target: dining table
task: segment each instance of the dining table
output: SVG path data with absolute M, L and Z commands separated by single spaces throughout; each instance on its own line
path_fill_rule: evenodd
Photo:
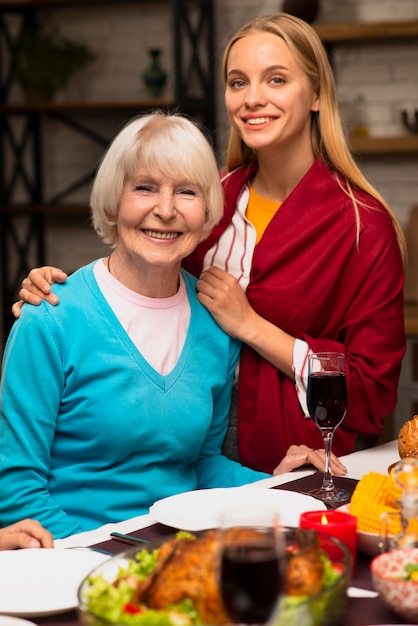
M 403 623 L 401 618 L 391 611 L 374 591 L 370 571 L 370 565 L 373 555 L 363 553 L 358 550 L 356 566 L 347 590 L 347 610 L 341 626 L 383 626 Z M 163 524 L 153 519 L 151 513 L 113 524 L 107 524 L 92 531 L 81 533 L 55 541 L 55 549 L 63 549 L 73 547 L 81 547 L 105 550 L 112 554 L 117 554 L 127 549 L 125 544 L 112 538 L 110 533 L 115 532 L 132 535 L 148 540 L 163 538 L 174 534 L 178 529 Z M 345 488 L 352 494 L 358 481 L 366 474 L 372 471 L 387 474 L 389 466 L 399 460 L 397 439 L 365 450 L 358 451 L 340 458 L 347 468 L 346 477 L 333 477 L 337 486 Z M 291 472 L 259 481 L 245 486 L 254 489 L 273 489 L 293 491 L 299 493 L 305 493 L 311 489 L 320 486 L 322 479 L 322 474 L 312 467 L 305 466 Z M 36 624 L 54 626 L 82 626 L 76 608 L 64 613 L 30 618 Z

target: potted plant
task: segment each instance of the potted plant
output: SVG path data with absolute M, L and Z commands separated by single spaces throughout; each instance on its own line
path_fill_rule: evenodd
M 70 79 L 76 71 L 82 69 L 94 60 L 95 56 L 86 45 L 74 42 L 62 35 L 56 26 L 48 31 L 43 30 L 37 21 L 33 20 L 27 23 L 23 29 L 18 46 L 16 59 L 17 67 L 17 78 L 30 98 L 46 100 L 51 100 L 57 92 L 66 87 Z

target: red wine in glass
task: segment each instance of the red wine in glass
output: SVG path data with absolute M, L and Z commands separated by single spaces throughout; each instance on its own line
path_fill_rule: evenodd
M 310 492 L 314 496 L 331 505 L 343 504 L 350 500 L 350 495 L 346 490 L 336 488 L 333 480 L 331 466 L 331 457 L 332 441 L 335 430 L 342 422 L 346 412 L 348 395 L 345 368 L 345 355 L 341 353 L 331 352 L 309 354 L 308 362 L 307 406 L 310 416 L 320 430 L 323 438 L 325 453 L 325 470 L 321 487 Z
M 339 372 L 311 372 L 308 378 L 308 389 L 307 402 L 309 412 L 317 426 L 321 429 L 330 429 L 332 432 L 342 422 L 345 415 L 347 403 L 347 394 L 346 377 L 345 373 Z
M 223 546 L 221 560 L 221 594 L 225 608 L 232 622 L 243 624 L 265 624 L 272 615 L 283 587 L 281 562 L 274 543 L 253 543 L 247 542 L 240 545 Z

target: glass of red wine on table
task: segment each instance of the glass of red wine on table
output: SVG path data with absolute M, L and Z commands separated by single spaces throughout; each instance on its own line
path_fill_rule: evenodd
M 334 432 L 344 419 L 347 407 L 347 390 L 345 364 L 345 355 L 337 352 L 323 352 L 310 354 L 308 360 L 307 406 L 310 416 L 321 432 L 325 451 L 325 470 L 321 487 L 308 492 L 334 508 L 339 504 L 343 505 L 349 501 L 351 495 L 346 491 L 335 486 L 332 475 L 331 460 L 332 443 Z
M 244 509 L 225 510 L 221 516 L 219 529 L 220 537 L 220 590 L 225 609 L 232 623 L 258 625 L 266 624 L 274 614 L 283 592 L 285 569 L 285 547 L 277 514 L 270 509 L 264 510 L 259 508 L 252 510 L 250 505 Z

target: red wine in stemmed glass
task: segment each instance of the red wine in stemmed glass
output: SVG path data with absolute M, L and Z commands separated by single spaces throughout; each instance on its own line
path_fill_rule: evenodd
M 346 490 L 336 488 L 332 477 L 331 462 L 332 441 L 335 430 L 342 422 L 346 413 L 348 396 L 345 367 L 345 355 L 341 353 L 331 352 L 309 354 L 308 359 L 307 405 L 310 416 L 320 430 L 322 435 L 325 452 L 325 470 L 321 487 L 309 492 L 314 496 L 333 506 L 347 502 L 350 498 L 350 494 Z
M 320 429 L 330 429 L 332 432 L 342 422 L 345 415 L 347 403 L 347 394 L 346 377 L 345 373 L 339 372 L 313 372 L 309 374 L 307 402 L 309 411 L 313 420 Z

